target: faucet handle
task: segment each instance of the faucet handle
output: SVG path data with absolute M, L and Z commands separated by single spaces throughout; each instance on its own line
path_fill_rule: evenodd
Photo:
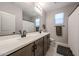
M 42 31 L 43 30 L 39 30 L 40 34 Z
M 19 30 L 19 33 L 22 34 L 22 32 L 23 31 Z
M 27 37 L 26 36 L 26 30 L 23 31 L 23 36 Z

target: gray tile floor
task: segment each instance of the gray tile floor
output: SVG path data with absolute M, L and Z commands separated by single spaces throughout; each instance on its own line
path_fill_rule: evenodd
M 51 45 L 47 53 L 46 52 L 46 56 L 63 56 L 57 53 L 56 52 L 56 47 L 53 47 Z
M 51 44 L 49 49 L 47 53 L 46 52 L 46 56 L 64 56 L 60 54 L 59 54 L 55 51 L 57 51 L 57 45 L 61 44 L 62 45 L 67 46 L 67 45 L 60 43 L 56 42 L 58 43 L 56 43 L 53 45 Z

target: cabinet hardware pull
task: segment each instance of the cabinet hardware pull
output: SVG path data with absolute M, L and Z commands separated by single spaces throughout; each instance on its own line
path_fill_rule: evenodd
M 35 43 L 35 49 L 37 49 L 37 45 Z

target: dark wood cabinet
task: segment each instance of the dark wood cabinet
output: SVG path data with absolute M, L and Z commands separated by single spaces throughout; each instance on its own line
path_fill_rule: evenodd
M 33 44 L 34 43 L 30 44 L 29 45 L 22 48 L 16 51 L 9 55 L 10 56 L 33 56 L 34 54 L 33 48 Z
M 50 45 L 50 34 L 48 34 L 47 37 L 47 51 L 49 49 Z
M 26 56 L 34 56 L 34 47 L 33 49 L 34 43 L 31 44 L 26 47 Z
M 48 42 L 47 37 L 45 35 L 44 40 L 44 55 L 45 55 L 48 49 L 47 50 L 48 44 L 47 45 Z
M 50 35 L 49 34 L 41 38 L 30 44 L 12 53 L 7 56 L 41 56 L 45 55 L 49 48 L 50 42 Z
M 50 44 L 50 35 L 46 35 L 45 37 L 44 35 L 44 54 L 45 56 L 47 51 L 48 51 Z
M 38 39 L 40 40 L 35 41 L 35 47 L 36 45 L 35 52 L 35 56 L 43 56 L 43 38 Z

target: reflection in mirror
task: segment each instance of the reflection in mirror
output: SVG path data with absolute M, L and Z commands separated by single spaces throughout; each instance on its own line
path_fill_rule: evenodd
M 35 21 L 36 32 L 37 31 L 39 31 L 40 23 L 40 18 L 36 18 Z
M 21 30 L 25 31 L 24 30 L 28 33 L 33 32 L 35 32 L 35 27 L 34 23 L 29 21 L 23 20 L 23 29 Z
M 23 29 L 21 30 L 26 30 L 26 32 L 32 32 L 39 31 L 40 23 L 40 19 L 37 14 L 36 16 L 28 15 L 27 12 L 26 14 L 24 10 L 23 12 Z
M 14 34 L 15 32 L 15 15 L 11 14 L 6 12 L 0 11 L 0 35 L 5 35 Z

